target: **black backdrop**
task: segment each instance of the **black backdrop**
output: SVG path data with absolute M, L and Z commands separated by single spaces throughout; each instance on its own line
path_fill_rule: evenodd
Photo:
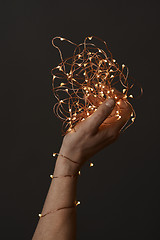
M 143 97 L 133 103 L 137 116 L 135 124 L 112 145 L 102 151 L 92 158 L 95 163 L 95 167 L 90 169 L 86 164 L 82 170 L 82 175 L 79 179 L 77 198 L 81 201 L 81 205 L 77 208 L 78 224 L 77 240 L 84 239 L 125 239 L 129 240 L 146 239 L 160 239 L 159 216 L 159 187 L 160 183 L 158 161 L 159 163 L 159 107 L 158 103 L 159 97 L 159 30 L 160 26 L 159 15 L 159 1 L 115 1 L 47 1 L 14 0 L 1 2 L 1 88 L 1 135 L 2 141 L 1 148 L 1 239 L 31 239 L 38 220 L 38 214 L 41 210 L 50 184 L 49 175 L 53 172 L 54 163 L 52 152 L 59 150 L 62 141 L 61 130 L 61 122 L 54 115 L 52 111 L 53 104 L 56 102 L 52 94 L 50 69 L 59 62 L 58 52 L 51 46 L 51 39 L 55 36 L 63 36 L 78 43 L 82 42 L 85 36 L 94 35 L 106 40 L 113 55 L 120 64 L 124 63 L 129 67 L 131 75 L 141 83 L 144 89 Z

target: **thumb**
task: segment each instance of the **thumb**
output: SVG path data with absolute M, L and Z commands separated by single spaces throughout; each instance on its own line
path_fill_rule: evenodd
M 111 113 L 115 105 L 115 103 L 114 99 L 110 98 L 106 100 L 97 108 L 97 110 L 95 112 L 86 119 L 87 125 L 88 130 L 92 132 L 96 131 L 103 122 Z

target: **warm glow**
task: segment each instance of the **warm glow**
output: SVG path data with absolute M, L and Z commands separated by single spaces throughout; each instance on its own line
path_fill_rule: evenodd
M 53 81 L 52 79 L 53 92 L 58 102 L 55 104 L 53 109 L 55 114 L 63 121 L 63 126 L 62 133 L 63 135 L 72 130 L 77 123 L 83 121 L 93 113 L 94 113 L 103 101 L 110 98 L 114 98 L 116 102 L 115 110 L 119 110 L 119 114 L 121 112 L 120 99 L 121 98 L 128 103 L 127 99 L 128 97 L 133 98 L 132 94 L 128 95 L 129 90 L 133 89 L 133 83 L 129 85 L 128 74 L 129 71 L 125 64 L 122 64 L 120 68 L 117 62 L 113 57 L 107 46 L 106 42 L 94 36 L 85 37 L 83 44 L 77 44 L 65 38 L 59 37 L 53 38 L 52 42 L 53 46 L 59 50 L 61 62 L 58 66 L 52 69 Z M 70 58 L 63 59 L 61 49 L 55 43 L 58 39 L 64 42 L 65 41 L 69 43 L 75 47 L 75 50 L 73 54 Z M 105 51 L 96 46 L 94 41 L 97 40 L 104 44 Z M 120 98 L 115 89 L 119 90 L 117 85 L 121 83 L 122 89 L 122 94 Z M 136 117 L 135 112 L 131 104 L 128 104 L 132 107 L 133 117 L 130 126 Z M 119 121 L 122 116 L 116 115 Z M 115 121 L 115 119 L 112 115 L 113 121 Z M 126 125 L 125 129 L 129 127 Z

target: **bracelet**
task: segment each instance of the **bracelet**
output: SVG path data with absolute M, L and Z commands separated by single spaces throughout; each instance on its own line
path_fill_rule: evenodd
M 59 208 L 55 210 L 52 210 L 44 214 L 41 214 L 37 215 L 41 218 L 44 217 L 49 214 L 52 213 L 53 213 L 60 210 L 70 208 L 74 208 L 80 204 L 80 201 L 75 201 L 75 204 L 72 206 Z
M 69 160 L 74 163 L 78 164 L 79 166 L 79 163 L 75 161 L 74 161 L 71 159 L 59 153 L 53 153 L 53 157 L 55 157 L 57 155 L 61 156 Z

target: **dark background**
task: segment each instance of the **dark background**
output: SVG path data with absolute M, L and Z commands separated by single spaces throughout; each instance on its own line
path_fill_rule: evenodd
M 159 71 L 159 32 L 160 28 L 159 13 L 159 1 L 72 1 L 35 1 L 14 0 L 1 2 L 1 38 L 1 82 L 0 86 L 1 104 L 1 135 L 2 141 L 1 148 L 1 208 L 0 213 L 1 217 L 1 239 L 31 239 L 38 220 L 38 215 L 41 211 L 50 183 L 49 175 L 52 173 L 55 161 L 52 157 L 52 153 L 59 150 L 62 141 L 61 130 L 61 121 L 55 117 L 51 109 L 56 101 L 52 95 L 50 69 L 59 63 L 59 56 L 57 50 L 51 45 L 51 41 L 54 36 L 60 36 L 65 37 L 77 43 L 82 42 L 85 36 L 95 35 L 107 41 L 109 47 L 119 64 L 125 63 L 130 68 L 130 75 L 142 84 L 144 91 L 143 98 L 133 102 L 137 115 L 136 123 L 130 128 L 113 144 L 96 155 L 93 159 L 96 166 L 90 169 L 86 164 L 82 170 L 82 175 L 79 179 L 77 199 L 82 203 L 77 209 L 78 221 L 78 240 L 99 239 L 117 240 L 122 239 L 132 240 L 143 239 L 160 239 L 160 224 L 159 191 L 160 181 L 158 164 L 159 160 L 159 88 L 160 84 Z

